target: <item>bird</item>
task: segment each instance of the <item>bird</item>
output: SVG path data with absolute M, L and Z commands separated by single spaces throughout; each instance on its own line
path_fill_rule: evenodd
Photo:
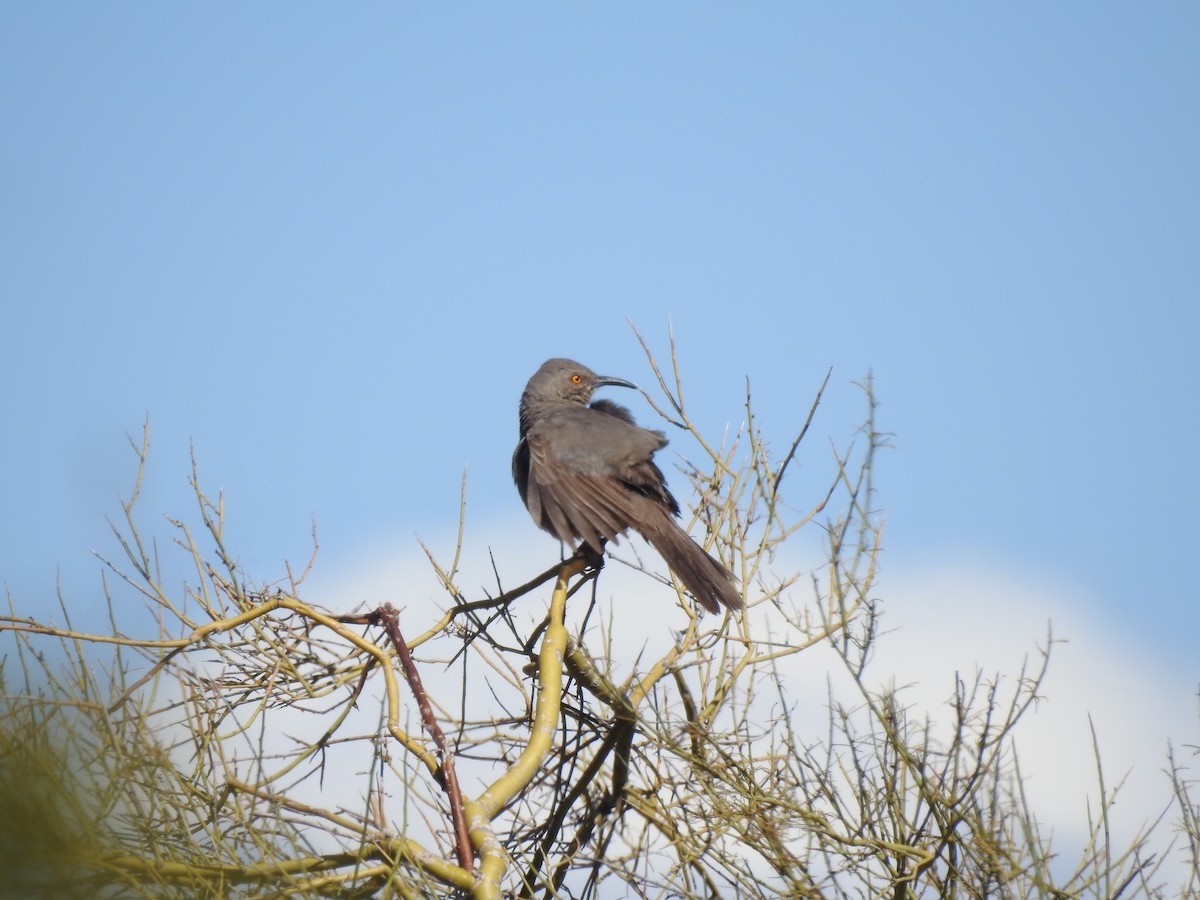
M 579 549 L 600 558 L 606 543 L 631 529 L 639 533 L 660 555 L 690 593 L 709 613 L 718 613 L 722 605 L 733 611 L 745 606 L 730 571 L 701 548 L 676 521 L 681 511 L 652 455 L 669 443 L 662 432 L 639 427 L 630 411 L 607 399 L 591 400 L 596 389 L 607 386 L 638 388 L 626 379 L 599 375 L 579 362 L 554 357 L 544 362 L 529 380 L 521 396 L 519 408 L 519 440 L 512 459 L 513 479 L 533 522 L 568 546 L 580 542 Z

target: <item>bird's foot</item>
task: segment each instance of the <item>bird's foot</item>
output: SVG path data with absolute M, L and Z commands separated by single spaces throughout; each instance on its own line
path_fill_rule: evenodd
M 604 557 L 602 549 L 598 550 L 585 542 L 580 544 L 576 551 L 576 557 L 583 561 L 588 568 L 596 572 L 602 569 L 604 565 Z

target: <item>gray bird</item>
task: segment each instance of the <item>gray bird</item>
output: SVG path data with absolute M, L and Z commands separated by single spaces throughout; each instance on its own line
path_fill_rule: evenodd
M 709 612 L 718 613 L 721 604 L 736 611 L 744 606 L 731 573 L 696 544 L 675 520 L 680 510 L 652 456 L 668 443 L 663 433 L 638 427 L 630 411 L 605 399 L 588 404 L 598 386 L 637 387 L 624 379 L 599 375 L 573 360 L 557 358 L 546 361 L 526 384 L 519 406 L 520 439 L 512 460 L 513 478 L 534 523 L 571 547 L 579 540 L 598 556 L 606 543 L 632 527 L 654 547 L 688 590 Z

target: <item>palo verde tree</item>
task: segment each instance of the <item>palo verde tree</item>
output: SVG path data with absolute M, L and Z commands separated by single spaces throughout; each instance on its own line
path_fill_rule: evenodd
M 171 520 L 175 545 L 195 574 L 178 590 L 165 584 L 156 548 L 137 525 L 137 487 L 125 505 L 117 559 L 106 561 L 105 594 L 141 597 L 148 612 L 138 632 L 83 633 L 71 627 L 71 599 L 62 599 L 58 624 L 19 615 L 15 598 L 6 617 L 0 760 L 0 895 L 18 897 L 746 897 L 1195 897 L 1200 876 L 1171 886 L 1147 828 L 1126 848 L 1109 841 L 1113 793 L 1101 785 L 1083 829 L 1091 836 L 1078 860 L 1063 859 L 1025 800 L 1012 736 L 1039 693 L 1053 641 L 1048 640 L 1033 664 L 1005 680 L 964 674 L 949 689 L 952 722 L 944 728 L 867 678 L 882 610 L 875 583 L 882 533 L 871 477 L 886 436 L 877 431 L 871 381 L 863 382 L 864 424 L 839 450 L 813 450 L 809 438 L 824 384 L 781 454 L 772 453 L 747 396 L 743 428 L 720 446 L 708 440 L 689 419 L 673 346 L 668 372 L 646 352 L 660 388 L 653 408 L 696 438 L 700 459 L 682 464 L 692 489 L 686 520 L 691 533 L 736 574 L 748 605 L 743 614 L 702 617 L 680 592 L 677 630 L 666 648 L 628 660 L 613 652 L 616 627 L 605 613 L 604 572 L 573 556 L 519 585 L 472 592 L 458 582 L 460 542 L 450 560 L 428 555 L 443 592 L 439 608 L 398 596 L 380 604 L 349 596 L 341 609 L 319 608 L 304 598 L 304 571 L 264 585 L 239 566 L 225 539 L 222 501 L 206 494 L 193 468 L 197 520 Z M 1174 807 L 1156 827 L 1177 834 L 1173 850 L 1197 868 L 1200 813 L 1184 750 L 1170 759 Z M 794 660 L 819 645 L 832 650 L 845 686 L 816 697 L 787 677 Z M 821 534 L 824 554 L 804 569 L 776 569 L 800 534 Z M 828 719 L 817 734 L 798 731 L 792 709 L 800 702 L 823 704 Z M 801 457 L 810 473 L 825 459 L 827 478 L 809 497 L 790 490 Z M 641 582 L 659 594 L 675 584 L 650 568 Z M 139 485 L 149 445 L 139 443 Z

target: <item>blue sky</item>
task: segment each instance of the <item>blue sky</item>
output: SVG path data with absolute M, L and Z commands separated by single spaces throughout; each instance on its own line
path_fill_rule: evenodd
M 252 577 L 271 581 L 306 554 L 314 517 L 321 537 L 320 569 L 345 574 L 374 550 L 453 532 L 463 466 L 468 468 L 468 531 L 482 557 L 492 534 L 521 534 L 551 562 L 555 546 L 529 524 L 508 475 L 520 388 L 544 357 L 570 355 L 603 372 L 650 381 L 629 317 L 663 357 L 671 321 L 695 418 L 711 435 L 739 425 L 747 376 L 759 418 L 782 452 L 830 366 L 834 374 L 805 465 L 820 473 L 829 439 L 845 443 L 863 412 L 854 381 L 873 371 L 883 429 L 896 433 L 876 480 L 888 519 L 884 574 L 973 567 L 1012 583 L 1063 586 L 1127 658 L 1163 668 L 1162 691 L 1194 709 L 1200 612 L 1195 583 L 1200 428 L 1200 6 L 1167 2 L 1148 5 L 630 4 L 413 5 L 5 4 L 0 11 L 0 283 L 4 308 L 1 576 L 21 613 L 52 615 L 56 582 L 81 617 L 98 608 L 97 551 L 117 553 L 105 517 L 117 519 L 135 469 L 126 439 L 150 416 L 152 451 L 140 512 L 150 534 L 170 535 L 162 515 L 191 516 L 189 446 L 194 446 L 203 484 L 225 493 L 230 543 Z M 1013 598 L 1035 642 L 1050 615 Z

